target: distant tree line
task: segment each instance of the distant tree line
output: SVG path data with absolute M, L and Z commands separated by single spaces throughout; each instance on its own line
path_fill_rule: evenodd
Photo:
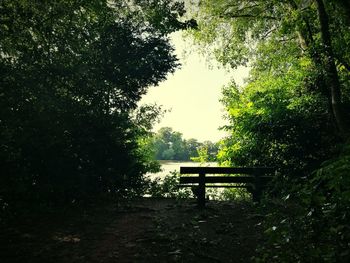
M 181 133 L 176 131 L 169 127 L 163 127 L 154 135 L 150 143 L 151 147 L 154 152 L 154 156 L 156 160 L 181 160 L 188 161 L 192 160 L 197 161 L 216 161 L 216 156 L 218 152 L 218 144 L 210 141 L 199 142 L 197 139 L 192 138 L 187 140 L 183 138 Z

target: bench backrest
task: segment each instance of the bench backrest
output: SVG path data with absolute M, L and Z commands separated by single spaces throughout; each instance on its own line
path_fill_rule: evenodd
M 274 173 L 276 169 L 269 167 L 180 167 L 180 174 L 239 174 L 254 175 L 256 176 L 265 174 Z

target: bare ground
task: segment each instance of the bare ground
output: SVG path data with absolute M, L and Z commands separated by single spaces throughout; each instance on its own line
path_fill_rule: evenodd
M 92 206 L 88 209 L 69 209 L 64 212 L 45 214 L 35 214 L 22 218 L 15 219 L 0 230 L 0 262 L 80 262 L 197 262 L 250 262 L 256 247 L 262 240 L 260 221 L 262 217 L 251 203 L 243 202 L 218 202 L 210 201 L 204 210 L 198 209 L 194 200 L 153 199 L 148 198 L 129 201 L 118 205 L 99 205 Z

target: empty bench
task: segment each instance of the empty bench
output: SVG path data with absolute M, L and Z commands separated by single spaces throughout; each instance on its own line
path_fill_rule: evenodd
M 198 176 L 181 176 L 179 187 L 196 187 L 196 193 L 199 207 L 205 207 L 205 188 L 210 187 L 221 187 L 226 188 L 230 187 L 239 188 L 245 188 L 252 193 L 253 201 L 258 202 L 260 201 L 262 192 L 266 186 L 267 183 L 273 178 L 272 174 L 276 171 L 272 168 L 266 167 L 243 167 L 239 168 L 227 167 L 180 167 L 180 174 L 198 174 Z M 238 174 L 238 176 L 205 176 L 208 174 L 221 174 L 225 175 L 234 174 Z

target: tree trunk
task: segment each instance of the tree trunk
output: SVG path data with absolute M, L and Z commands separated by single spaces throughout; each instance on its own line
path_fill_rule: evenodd
M 302 19 L 304 23 L 304 26 L 297 26 L 296 31 L 298 38 L 299 43 L 302 53 L 307 52 L 310 57 L 317 68 L 323 68 L 323 63 L 321 58 L 321 54 L 320 54 L 312 47 L 315 47 L 315 42 L 313 37 L 313 33 L 311 29 L 310 23 L 307 17 L 303 16 L 302 15 Z M 327 98 L 328 104 L 328 110 L 333 122 L 334 127 L 336 130 L 338 126 L 335 120 L 335 115 L 334 117 L 331 95 L 331 93 L 328 88 L 326 83 L 325 76 L 320 72 L 318 72 L 316 81 L 319 92 Z M 300 7 L 296 4 L 294 0 L 289 0 L 290 11 L 299 11 Z
M 326 84 L 330 90 L 331 96 L 332 108 L 335 120 L 339 131 L 341 136 L 346 140 L 349 135 L 349 128 L 346 122 L 344 114 L 343 107 L 341 100 L 341 92 L 339 78 L 335 63 L 330 34 L 329 27 L 328 15 L 325 9 L 324 5 L 323 0 L 316 0 L 317 7 L 318 11 L 318 16 L 320 24 L 321 35 L 323 47 L 323 67 L 325 71 L 325 76 Z

